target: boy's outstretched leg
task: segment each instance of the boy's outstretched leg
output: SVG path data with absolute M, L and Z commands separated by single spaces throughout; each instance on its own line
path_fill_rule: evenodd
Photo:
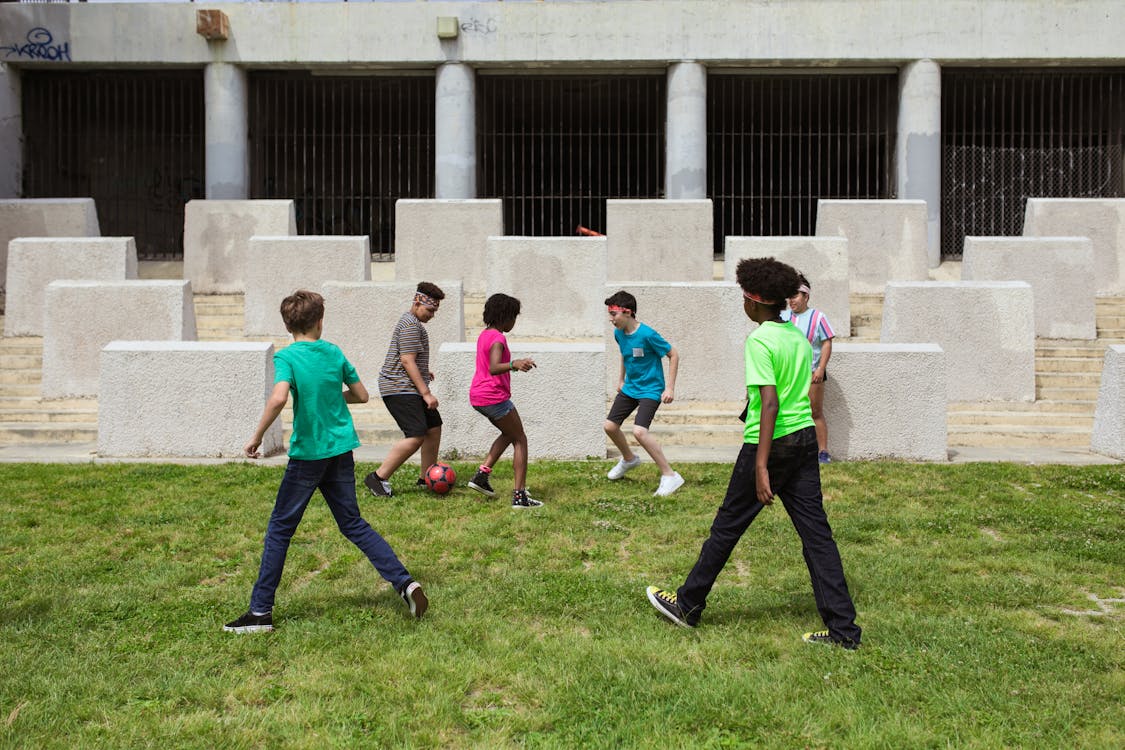
M 635 455 L 631 448 L 625 435 L 621 428 L 621 424 L 607 419 L 604 424 L 604 430 L 621 454 L 621 458 L 615 466 L 608 472 L 607 477 L 611 480 L 621 479 L 627 472 L 639 465 L 641 461 L 640 457 Z
M 657 465 L 661 472 L 661 479 L 654 496 L 669 496 L 684 484 L 683 478 L 671 468 L 660 446 L 652 436 L 647 428 L 634 425 L 633 434 L 635 438 Z

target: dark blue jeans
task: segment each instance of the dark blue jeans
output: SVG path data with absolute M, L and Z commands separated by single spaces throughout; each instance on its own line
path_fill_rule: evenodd
M 856 613 L 847 586 L 840 557 L 823 507 L 815 428 L 809 427 L 773 441 L 767 464 L 771 488 L 780 499 L 801 540 L 803 555 L 809 571 L 817 609 L 834 640 L 860 642 L 861 630 L 855 623 Z M 756 497 L 755 459 L 758 445 L 748 443 L 743 446 L 735 464 L 724 500 L 717 512 L 708 538 L 704 543 L 697 561 L 677 595 L 677 601 L 692 624 L 698 622 L 710 590 L 739 540 L 764 506 Z
M 411 577 L 390 546 L 361 516 L 357 502 L 353 454 L 349 452 L 331 458 L 313 461 L 290 459 L 280 486 L 266 532 L 259 576 L 251 595 L 251 610 L 259 613 L 272 612 L 275 593 L 281 577 L 290 541 L 315 490 L 319 488 L 341 532 L 365 554 L 380 575 L 397 589 L 408 583 Z

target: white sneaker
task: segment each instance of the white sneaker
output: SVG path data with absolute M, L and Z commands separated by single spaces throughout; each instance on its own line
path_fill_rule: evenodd
M 620 459 L 614 467 L 607 474 L 608 479 L 613 480 L 621 479 L 627 472 L 638 466 L 641 462 L 640 456 L 635 455 L 631 461 L 627 461 Z
M 662 476 L 658 487 L 653 496 L 669 496 L 684 484 L 684 479 L 676 471 L 672 475 L 666 476 Z

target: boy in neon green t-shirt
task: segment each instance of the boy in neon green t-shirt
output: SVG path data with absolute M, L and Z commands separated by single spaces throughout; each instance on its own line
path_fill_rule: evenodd
M 675 593 L 649 585 L 645 595 L 660 613 L 681 627 L 697 626 L 708 594 L 740 538 L 760 511 L 778 494 L 800 537 L 817 607 L 827 630 L 804 634 L 806 642 L 835 644 L 851 650 L 859 646 L 861 634 L 835 542 L 823 508 L 817 443 L 808 394 L 811 377 L 811 350 L 801 332 L 781 320 L 780 313 L 800 285 L 795 269 L 772 258 L 742 260 L 737 269 L 737 280 L 743 292 L 744 312 L 760 326 L 747 338 L 745 352 L 748 403 L 743 446 L 733 470 L 727 491 L 696 563 L 683 585 Z

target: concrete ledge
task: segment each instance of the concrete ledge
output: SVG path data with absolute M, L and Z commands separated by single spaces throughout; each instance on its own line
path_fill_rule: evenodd
M 1093 279 L 1094 257 L 1091 241 L 1084 237 L 965 237 L 961 278 L 966 281 L 1025 281 L 1032 287 L 1034 298 L 1035 333 L 1038 338 L 1096 339 L 1095 296 Z
M 297 235 L 294 201 L 290 200 L 192 200 L 185 205 L 183 275 L 190 281 L 195 292 L 207 294 L 245 292 L 245 260 L 247 247 L 252 236 Z
M 524 343 L 508 338 L 513 358 L 533 357 L 539 367 L 527 373 L 511 373 L 512 399 L 518 409 L 529 440 L 530 459 L 577 459 L 606 456 L 606 437 L 602 428 L 606 406 L 603 382 L 593 374 L 604 370 L 605 347 L 601 345 L 570 343 Z M 463 456 L 484 456 L 499 431 L 469 405 L 468 394 L 475 367 L 475 342 L 442 345 L 443 374 L 432 384 L 446 428 L 442 435 L 442 454 L 455 450 Z M 534 489 L 537 479 L 532 474 L 529 485 Z M 511 460 L 510 448 L 502 460 Z
M 1026 282 L 891 282 L 887 284 L 883 310 L 881 343 L 938 343 L 945 353 L 947 398 L 951 402 L 1004 400 L 1032 402 L 1035 398 L 1035 341 L 1032 289 Z
M 488 237 L 504 235 L 502 201 L 498 199 L 460 200 L 445 199 L 423 200 L 399 199 L 395 207 L 395 280 L 414 283 L 435 278 L 461 279 L 466 295 L 486 294 L 486 241 Z
M 1023 236 L 1056 237 L 1087 237 L 1091 240 L 1094 254 L 1093 268 L 1090 275 L 1095 294 L 1119 295 L 1125 293 L 1125 199 L 1029 198 L 1026 203 Z
M 724 281 L 696 283 L 634 283 L 622 285 L 607 284 L 602 299 L 623 288 L 637 297 L 638 319 L 661 334 L 681 354 L 675 393 L 676 401 L 744 401 L 746 397 L 744 370 L 745 339 L 757 326 L 744 314 L 741 291 L 736 284 Z M 602 325 L 606 344 L 606 395 L 611 398 L 615 395 L 621 367 L 621 355 L 613 336 L 613 327 L 606 316 Z M 667 358 L 663 363 L 667 374 Z
M 559 337 L 596 337 L 602 335 L 606 316 L 603 291 L 606 281 L 606 238 L 552 237 L 491 237 L 487 243 L 487 294 L 503 292 L 521 300 L 521 312 L 514 330 L 518 336 Z
M 150 341 L 187 341 L 197 338 L 191 286 L 188 281 L 54 281 L 47 286 L 43 346 L 42 396 L 48 398 L 97 396 L 99 384 L 99 358 L 102 347 L 114 340 Z
M 926 202 L 919 200 L 819 200 L 817 207 L 816 236 L 845 236 L 848 242 L 850 292 L 873 294 L 883 293 L 887 281 L 921 281 L 927 279 L 929 265 Z
M 711 281 L 713 277 L 713 205 L 711 200 L 623 200 L 611 199 L 606 201 L 606 232 L 608 239 L 607 280 L 613 282 L 628 282 Z
M 101 350 L 97 453 L 103 457 L 241 457 L 242 449 L 255 428 L 274 381 L 273 345 L 269 343 L 216 342 L 112 341 Z M 279 418 L 267 430 L 261 449 L 264 456 L 284 451 L 282 424 Z
M 49 199 L 0 199 L 0 285 L 6 279 L 9 242 L 15 238 L 30 237 L 96 237 L 101 235 L 93 198 L 53 198 Z
M 361 379 L 372 393 L 372 398 L 378 398 L 377 378 L 386 356 L 393 328 L 403 313 L 409 311 L 417 284 L 404 282 L 345 282 L 329 281 L 321 287 L 326 307 L 323 337 L 339 346 L 355 367 Z M 442 343 L 464 342 L 463 288 L 460 281 L 434 281 L 447 294 L 437 314 L 425 327 L 430 340 L 430 367 L 442 380 L 446 375 L 439 351 Z
M 245 255 L 245 304 L 244 333 L 249 336 L 284 336 L 288 333 L 279 312 L 280 301 L 298 289 L 318 290 L 327 281 L 361 282 L 371 279 L 369 239 L 365 236 L 255 236 L 250 238 Z
M 137 256 L 134 239 L 130 237 L 84 237 L 80 238 L 26 238 L 14 239 L 9 243 L 4 328 L 4 336 L 41 336 L 43 332 L 44 302 L 46 287 L 51 281 L 68 279 L 99 280 L 111 281 L 137 278 Z
M 926 461 L 947 461 L 947 404 L 945 392 L 945 354 L 937 344 L 861 344 L 841 343 L 833 348 L 829 378 L 825 385 L 824 412 L 828 430 L 830 452 L 835 459 L 862 460 L 886 458 Z
M 736 283 L 736 269 L 739 262 L 746 258 L 773 257 L 794 267 L 808 278 L 811 284 L 810 306 L 824 312 L 835 331 L 837 340 L 850 337 L 849 263 L 848 240 L 844 237 L 786 237 L 730 236 L 725 239 L 724 280 Z
M 1108 348 L 1105 356 L 1096 408 L 1091 441 L 1091 451 L 1125 461 L 1125 345 L 1115 345 Z

